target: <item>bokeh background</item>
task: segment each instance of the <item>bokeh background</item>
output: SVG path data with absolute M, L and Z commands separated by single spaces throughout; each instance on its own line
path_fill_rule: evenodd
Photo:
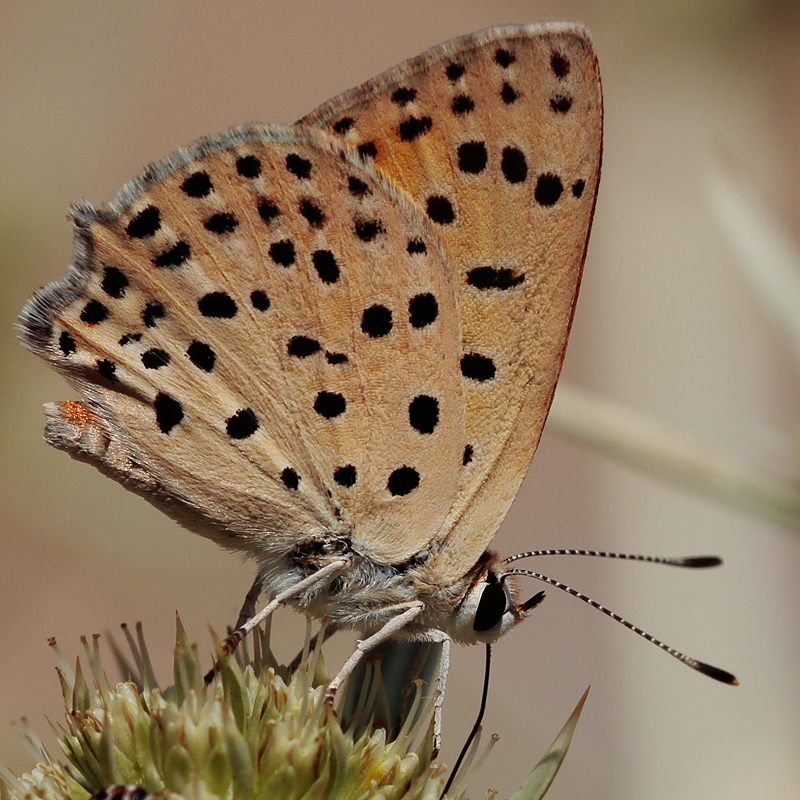
M 730 248 L 714 223 L 704 193 L 706 168 L 722 155 L 783 226 L 800 240 L 800 5 L 792 0 L 529 0 L 377 0 L 264 2 L 3 0 L 0 11 L 0 448 L 0 760 L 19 773 L 31 765 L 10 724 L 24 714 L 52 745 L 44 715 L 57 722 L 63 710 L 47 637 L 54 636 L 72 659 L 80 650 L 78 637 L 142 620 L 161 679 L 168 683 L 176 608 L 193 638 L 207 647 L 206 623 L 221 631 L 236 614 L 253 569 L 180 528 L 100 474 L 47 447 L 41 439 L 42 402 L 74 397 L 67 385 L 15 342 L 11 324 L 30 291 L 62 274 L 72 253 L 66 206 L 82 196 L 95 203 L 107 199 L 145 164 L 198 137 L 248 120 L 289 122 L 331 96 L 443 40 L 497 23 L 576 17 L 591 27 L 601 64 L 606 102 L 606 149 L 597 216 L 563 381 L 625 404 L 698 441 L 777 473 L 797 472 L 798 368 L 784 335 L 772 324 L 735 268 Z M 736 672 L 743 684 L 734 690 L 699 676 L 582 604 L 553 590 L 531 619 L 497 646 L 486 728 L 502 738 L 471 788 L 475 798 L 491 786 L 507 797 L 545 750 L 588 683 L 593 687 L 569 755 L 549 796 L 556 798 L 787 798 L 800 796 L 800 579 L 800 538 L 793 532 L 645 476 L 546 429 L 537 458 L 494 545 L 506 554 L 533 547 L 589 547 L 665 554 L 722 553 L 725 569 L 695 573 L 635 564 L 559 560 L 534 565 L 588 593 L 680 649 Z M 445 708 L 445 761 L 452 763 L 479 703 L 482 650 L 457 648 Z M 276 621 L 279 653 L 288 656 L 302 642 L 303 618 L 285 610 Z M 331 641 L 328 661 L 340 664 L 351 644 Z

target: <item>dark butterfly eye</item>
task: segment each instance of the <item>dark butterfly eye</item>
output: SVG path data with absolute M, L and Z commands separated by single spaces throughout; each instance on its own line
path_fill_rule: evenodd
M 482 632 L 490 630 L 499 624 L 508 607 L 508 602 L 506 593 L 501 582 L 496 579 L 492 580 L 494 576 L 490 575 L 480 599 L 473 623 L 473 630 Z

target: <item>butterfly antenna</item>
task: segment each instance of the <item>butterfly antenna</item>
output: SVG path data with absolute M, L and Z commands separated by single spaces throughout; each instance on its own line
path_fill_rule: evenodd
M 486 706 L 488 694 L 491 660 L 491 645 L 487 643 L 485 654 L 485 668 L 481 702 L 478 714 L 472 729 L 464 745 L 461 750 L 439 799 L 442 800 L 450 789 L 466 756 L 468 751 L 480 729 Z
M 560 582 L 542 574 L 527 570 L 513 569 L 508 571 L 505 575 L 517 575 L 531 577 L 546 583 L 567 593 L 583 601 L 663 650 L 689 667 L 721 682 L 732 685 L 740 684 L 735 676 L 726 671 L 690 657 L 661 641 L 586 595 Z M 591 551 L 548 551 L 549 554 L 591 554 Z M 672 563 L 681 559 L 666 559 L 656 563 Z M 648 560 L 647 556 L 638 560 Z
M 724 562 L 717 556 L 662 557 L 648 555 L 619 553 L 580 549 L 549 549 L 525 552 L 507 557 L 503 563 L 509 564 L 521 559 L 530 557 L 560 555 L 585 556 L 632 560 L 650 563 L 654 563 L 687 568 L 706 568 L 719 566 Z

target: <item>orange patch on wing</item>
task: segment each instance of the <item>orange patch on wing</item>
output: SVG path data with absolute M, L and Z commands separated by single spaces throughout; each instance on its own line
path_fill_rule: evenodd
M 59 405 L 62 415 L 66 421 L 75 424 L 86 425 L 94 420 L 94 414 L 90 411 L 86 405 L 78 401 L 65 401 Z

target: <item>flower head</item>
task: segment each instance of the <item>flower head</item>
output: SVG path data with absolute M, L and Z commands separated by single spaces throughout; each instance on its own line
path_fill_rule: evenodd
M 129 635 L 136 667 L 122 664 L 130 679 L 112 687 L 102 667 L 98 639 L 84 644 L 91 681 L 79 660 L 73 673 L 53 642 L 61 664 L 59 674 L 67 707 L 66 720 L 56 731 L 67 764 L 58 763 L 39 745 L 42 762 L 20 779 L 0 771 L 0 798 L 9 800 L 37 797 L 43 800 L 83 800 L 108 787 L 141 787 L 139 794 L 116 790 L 116 794 L 130 798 L 152 794 L 196 800 L 247 800 L 283 798 L 384 798 L 436 800 L 442 788 L 431 763 L 430 736 L 422 731 L 419 723 L 406 725 L 392 742 L 384 729 L 367 727 L 362 734 L 345 732 L 332 709 L 324 704 L 325 673 L 319 652 L 310 652 L 293 676 L 276 663 L 263 638 L 257 641 L 254 657 L 220 657 L 214 678 L 206 687 L 196 650 L 178 621 L 173 686 L 163 691 L 157 686 L 140 630 L 138 643 Z

